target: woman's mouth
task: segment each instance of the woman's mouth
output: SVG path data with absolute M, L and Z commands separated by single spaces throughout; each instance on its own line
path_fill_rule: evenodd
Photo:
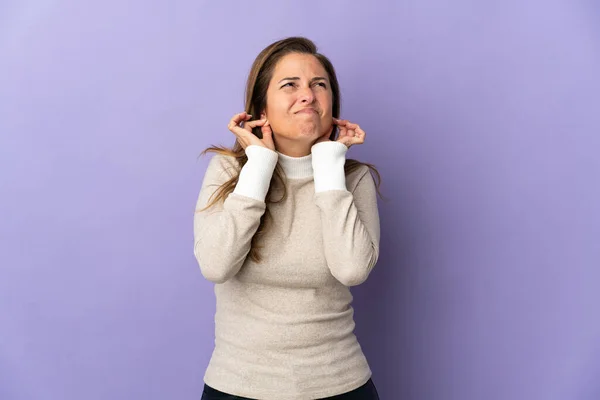
M 315 109 L 311 108 L 305 108 L 297 112 L 299 114 L 305 114 L 303 113 L 310 114 L 317 114 L 317 111 Z

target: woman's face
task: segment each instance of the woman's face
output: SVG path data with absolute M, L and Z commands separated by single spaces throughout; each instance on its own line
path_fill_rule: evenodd
M 296 141 L 310 143 L 315 141 L 329 131 L 332 126 L 332 93 L 328 76 L 325 70 L 317 58 L 310 54 L 292 53 L 285 56 L 276 64 L 267 92 L 267 102 L 264 114 L 268 120 L 273 132 L 277 143 Z

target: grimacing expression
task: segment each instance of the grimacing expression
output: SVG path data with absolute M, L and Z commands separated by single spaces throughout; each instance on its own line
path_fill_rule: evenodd
M 332 129 L 332 91 L 327 73 L 318 59 L 311 54 L 291 53 L 281 58 L 276 65 L 267 92 L 267 102 L 266 107 L 261 117 L 266 116 L 276 138 L 313 142 Z

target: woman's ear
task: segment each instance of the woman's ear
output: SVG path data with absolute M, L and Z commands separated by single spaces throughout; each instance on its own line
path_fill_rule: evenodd
M 261 113 L 261 120 L 263 119 L 267 120 L 266 121 L 264 126 L 269 126 L 269 122 L 267 118 L 266 119 L 266 115 L 265 113 Z

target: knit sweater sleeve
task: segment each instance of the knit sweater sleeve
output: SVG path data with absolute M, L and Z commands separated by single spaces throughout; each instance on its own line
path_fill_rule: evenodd
M 380 225 L 377 203 L 375 183 L 367 167 L 361 172 L 357 184 L 351 193 L 347 188 L 344 170 L 346 146 L 338 142 L 329 141 L 316 144 L 311 148 L 315 187 L 315 203 L 320 210 L 325 256 L 330 271 L 335 278 L 346 286 L 355 286 L 364 282 L 375 265 L 379 255 Z
M 246 148 L 247 162 L 241 170 L 234 191 L 227 196 L 224 201 L 220 201 L 206 210 L 202 210 L 209 202 L 219 187 L 234 176 L 235 169 L 234 158 L 218 155 L 213 156 L 208 165 L 199 194 L 194 215 L 194 254 L 204 278 L 217 283 L 223 283 L 238 273 L 251 249 L 251 241 L 259 226 L 260 220 L 266 209 L 265 199 L 278 158 L 276 152 L 261 146 L 251 145 Z

